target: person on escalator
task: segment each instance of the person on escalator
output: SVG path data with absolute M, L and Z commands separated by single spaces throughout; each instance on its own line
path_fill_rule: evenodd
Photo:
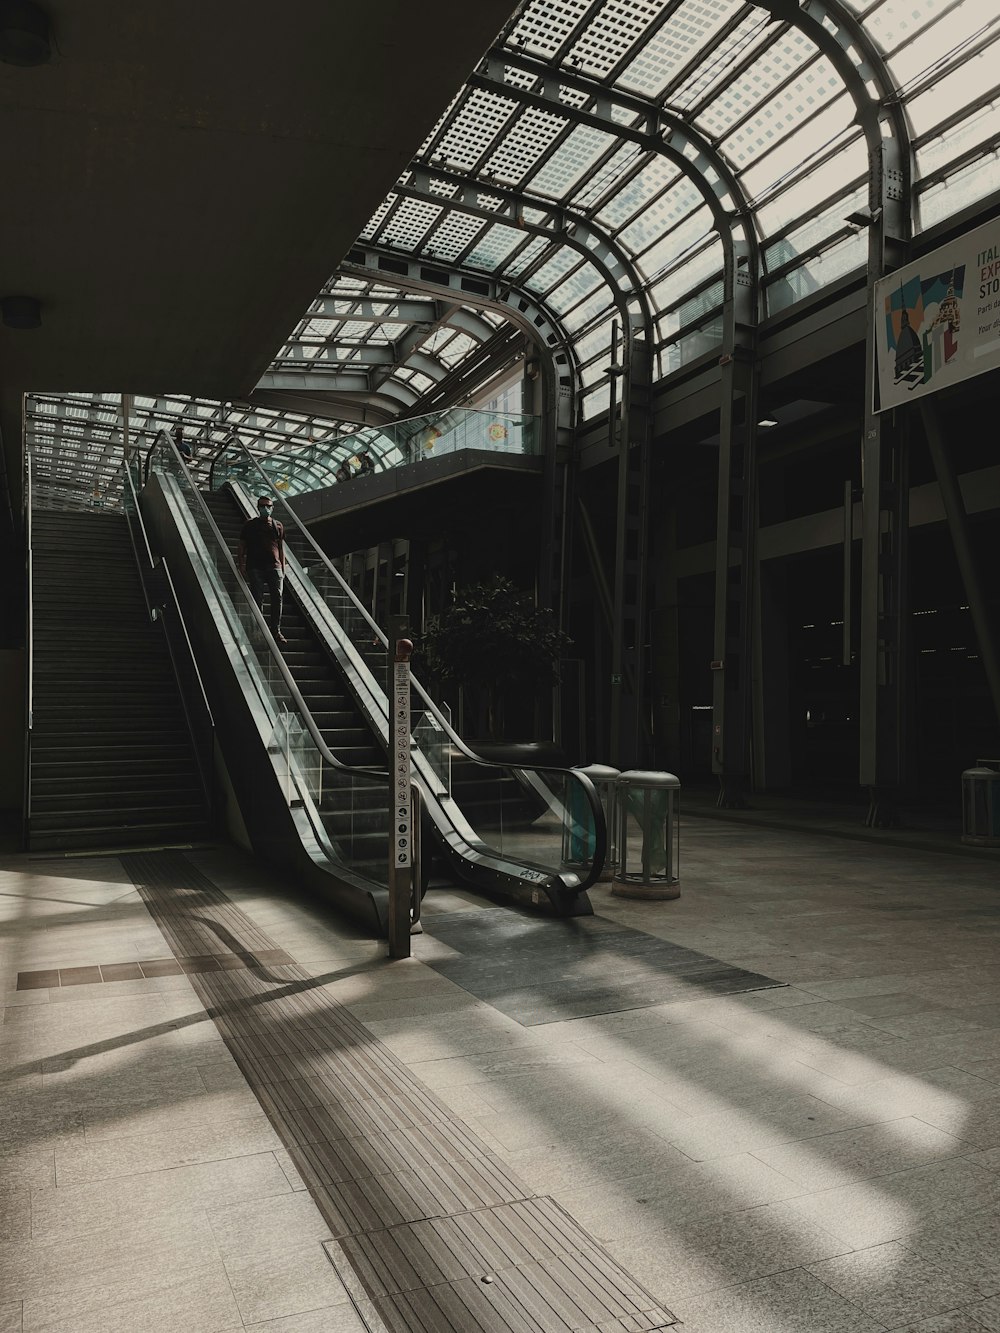
M 269 598 L 269 624 L 273 635 L 279 646 L 288 643 L 281 631 L 281 621 L 283 594 L 283 580 L 285 571 L 284 530 L 282 523 L 272 517 L 273 501 L 268 495 L 258 498 L 258 518 L 247 521 L 240 533 L 238 558 L 240 573 L 247 582 L 253 597 L 263 615 L 265 590 Z
M 357 455 L 358 461 L 358 476 L 368 475 L 374 473 L 375 469 L 375 464 L 367 450 L 363 450 Z

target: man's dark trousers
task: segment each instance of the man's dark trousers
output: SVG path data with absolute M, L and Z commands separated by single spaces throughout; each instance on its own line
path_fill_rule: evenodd
M 264 610 L 264 595 L 266 590 L 269 595 L 269 611 L 268 622 L 273 635 L 278 636 L 281 632 L 281 622 L 283 595 L 283 572 L 279 567 L 262 568 L 248 567 L 247 574 L 249 588 L 254 599 L 263 614 Z

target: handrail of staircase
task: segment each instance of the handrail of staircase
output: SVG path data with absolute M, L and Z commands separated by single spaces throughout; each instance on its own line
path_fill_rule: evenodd
M 348 773 L 358 773 L 369 777 L 382 776 L 389 777 L 388 770 L 346 764 L 332 752 L 319 731 L 308 707 L 283 658 L 261 611 L 248 591 L 247 596 L 251 613 L 264 635 L 280 674 L 310 737 L 323 759 L 336 769 Z M 214 533 L 227 561 L 239 581 L 243 582 L 229 548 L 197 487 L 191 486 L 203 516 Z M 161 430 L 147 453 L 144 474 L 147 481 L 152 454 L 162 438 L 182 467 L 184 461 L 168 431 Z
M 215 722 L 187 628 L 179 603 L 166 558 L 161 556 L 158 563 L 152 554 L 135 487 L 131 462 L 124 467 L 123 496 L 127 493 L 131 500 L 131 507 L 125 507 L 125 516 L 140 572 L 140 579 L 151 620 L 160 619 L 179 685 L 181 685 L 181 664 L 178 658 L 178 648 L 183 654 L 186 666 L 193 674 L 196 691 L 196 717 L 192 711 L 191 690 L 181 686 L 180 694 L 199 769 L 210 817 L 214 815 L 215 787 L 213 773 Z M 147 571 L 159 577 L 165 594 L 166 605 L 155 604 L 146 575 Z M 167 623 L 166 611 L 169 605 L 171 624 Z M 138 538 L 133 526 L 133 517 L 138 527 Z
M 33 730 L 33 565 L 31 504 L 32 480 L 31 456 L 25 449 L 22 495 L 23 523 L 26 544 L 25 583 L 26 602 L 25 633 L 25 722 L 24 745 L 24 776 L 22 824 L 23 845 L 27 848 L 30 829 L 31 807 L 31 757 Z
M 514 765 L 481 756 L 462 739 L 419 681 L 411 678 L 411 686 L 456 749 L 465 757 L 481 765 L 506 770 L 514 768 L 530 772 L 571 772 L 584 792 L 598 831 L 596 852 L 590 874 L 584 877 L 578 892 L 582 892 L 596 881 L 603 868 L 607 837 L 604 810 L 596 790 L 588 780 L 569 766 L 520 764 Z M 258 475 L 264 490 L 258 493 L 272 493 L 281 501 L 284 513 L 290 517 L 298 533 L 304 538 L 319 561 L 335 579 L 341 589 L 363 616 L 378 641 L 388 649 L 388 638 L 335 566 L 296 514 L 288 499 L 278 490 L 239 437 L 234 434 L 214 455 L 209 476 L 214 476 L 215 464 L 225 451 L 237 445 Z

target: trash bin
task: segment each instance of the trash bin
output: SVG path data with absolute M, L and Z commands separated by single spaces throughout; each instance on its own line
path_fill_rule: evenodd
M 614 865 L 615 813 L 615 800 L 616 782 L 621 773 L 615 768 L 601 764 L 592 764 L 587 766 L 577 766 L 574 771 L 580 772 L 590 779 L 598 794 L 605 816 L 607 836 L 607 848 L 604 866 L 597 878 L 597 882 L 606 882 L 611 879 Z M 589 846 L 584 849 L 577 848 L 574 838 L 568 849 L 564 849 L 564 860 L 572 864 L 589 859 L 593 849 Z
M 612 883 L 612 893 L 619 896 L 660 900 L 680 897 L 677 806 L 680 783 L 677 777 L 669 773 L 632 770 L 621 774 L 616 783 L 616 859 Z
M 979 760 L 976 767 L 962 772 L 963 793 L 963 842 L 988 846 L 1000 846 L 1000 760 Z

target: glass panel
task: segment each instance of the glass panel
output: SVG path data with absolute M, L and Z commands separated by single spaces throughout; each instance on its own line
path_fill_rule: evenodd
M 809 170 L 794 182 L 787 182 L 757 209 L 757 220 L 761 235 L 765 238 L 797 219 L 804 218 L 818 203 L 842 190 L 847 193 L 848 189 L 868 177 L 868 158 L 865 140 L 859 135 L 839 153 L 825 159 L 819 169 Z
M 663 349 L 662 362 L 665 373 L 669 373 L 691 363 L 707 353 L 715 353 L 721 345 L 723 334 L 721 313 L 717 318 L 698 329 L 692 330 L 682 335 Z
M 549 162 L 544 165 L 531 177 L 528 188 L 536 193 L 565 199 L 583 176 L 592 170 L 603 155 L 613 149 L 617 141 L 609 134 L 588 126 L 575 127 L 565 141 L 558 148 Z
M 713 136 L 722 138 L 736 121 L 746 116 L 784 81 L 816 54 L 816 48 L 800 31 L 791 28 L 777 41 L 769 44 L 758 59 L 733 82 L 726 82 L 715 97 L 696 117 L 698 127 Z M 762 118 L 770 129 L 779 116 L 789 97 L 794 97 L 796 89 L 775 99 Z M 767 16 L 757 15 L 749 19 L 748 45 L 762 36 L 761 29 L 770 26 Z M 720 79 L 725 76 L 726 67 L 718 57 L 708 64 Z M 811 73 L 800 83 L 808 87 L 815 74 Z
M 492 145 L 496 136 L 511 118 L 518 105 L 512 100 L 482 89 L 466 89 L 450 125 L 443 134 L 437 146 L 437 152 L 459 171 L 470 171 Z
M 844 230 L 846 217 L 867 203 L 868 188 L 867 183 L 834 204 L 816 217 L 806 222 L 775 244 L 767 247 L 764 252 L 764 262 L 767 269 L 772 270 L 787 263 L 818 245 L 835 233 Z
M 982 145 L 985 151 L 992 150 L 1000 139 L 1000 100 L 994 100 L 916 151 L 917 180 L 936 173 L 977 145 Z M 989 159 L 995 163 L 992 151 Z
M 551 145 L 567 124 L 565 118 L 529 105 L 521 113 L 500 139 L 498 146 L 488 160 L 487 169 L 500 179 L 518 182 L 531 172 L 540 157 Z
M 600 273 L 589 263 L 581 266 L 564 281 L 547 294 L 547 303 L 554 311 L 565 311 L 603 285 L 603 279 Z
M 581 414 L 584 420 L 588 420 L 608 411 L 610 404 L 610 386 L 606 379 L 601 385 L 582 396 L 581 404 Z
M 678 9 L 642 47 L 621 75 L 621 84 L 658 100 L 671 81 L 694 57 L 697 52 L 706 48 L 715 34 L 741 7 L 739 0 L 684 0 Z
M 719 41 L 689 75 L 682 85 L 671 94 L 670 105 L 678 109 L 687 109 L 704 100 L 714 89 L 727 82 L 734 67 L 746 60 L 755 49 L 762 49 L 769 40 L 773 29 L 773 21 L 767 13 L 752 9 L 733 30 Z M 766 73 L 767 63 L 763 63 L 762 73 Z
M 672 336 L 685 327 L 701 319 L 704 315 L 722 304 L 724 295 L 724 282 L 719 280 L 664 314 L 657 322 L 660 337 L 665 339 Z
M 936 183 L 918 197 L 919 230 L 926 229 L 944 220 L 1000 188 L 1000 164 L 993 153 L 960 170 L 943 181 Z
M 866 232 L 849 237 L 809 260 L 802 266 L 768 284 L 765 289 L 768 313 L 772 315 L 788 307 L 814 291 L 856 269 L 864 268 L 867 262 L 868 240 Z
M 780 143 L 786 145 L 794 138 L 799 144 L 797 163 L 802 164 L 809 152 L 817 150 L 853 118 L 853 102 L 849 108 L 843 84 L 831 63 L 824 57 L 813 60 L 794 83 L 763 103 L 752 117 L 726 137 L 721 145 L 727 159 L 739 168 L 744 168 L 767 150 Z M 842 105 L 839 115 L 833 120 L 822 114 L 802 126 L 802 121 L 824 103 L 837 99 L 839 94 Z M 781 175 L 784 168 L 769 168 L 771 181 Z
M 287 678 L 283 664 L 227 548 L 221 541 L 188 471 L 171 443 L 160 439 L 148 460 L 150 473 L 173 479 L 177 492 L 202 543 L 204 562 L 219 618 L 243 652 L 243 658 L 260 701 L 273 721 L 267 744 L 275 770 L 284 785 L 288 801 L 302 801 L 328 853 L 357 872 L 383 886 L 388 880 L 389 774 L 357 770 L 330 762 L 315 742 Z M 229 460 L 234 471 L 239 463 L 235 456 Z
M 676 303 L 682 299 L 686 292 L 696 286 L 712 273 L 721 273 L 725 264 L 721 244 L 716 236 L 711 244 L 696 253 L 684 263 L 671 270 L 650 289 L 650 298 L 654 308 L 659 310 Z
M 914 130 L 918 136 L 929 133 L 944 119 L 961 107 L 970 106 L 987 95 L 994 101 L 998 79 L 997 44 L 995 43 L 974 58 L 966 61 L 946 76 L 935 80 L 925 92 L 907 102 L 907 107 Z
M 981 0 L 967 0 L 939 18 L 950 5 L 950 0 L 888 0 L 865 17 L 865 27 L 875 39 L 881 49 L 888 52 L 887 63 L 896 82 L 901 85 L 908 84 L 997 17 L 995 10 Z
M 817 116 L 795 132 L 787 135 L 771 153 L 741 175 L 742 183 L 751 198 L 758 198 L 773 186 L 781 183 L 786 175 L 797 174 L 804 164 L 824 153 L 831 155 L 857 138 L 857 129 L 853 122 L 855 104 L 844 94 L 834 100 Z
M 604 203 L 595 217 L 601 224 L 614 229 L 627 222 L 643 209 L 671 182 L 677 178 L 679 169 L 659 155 L 649 157 L 638 173 L 623 186 L 618 194 Z

